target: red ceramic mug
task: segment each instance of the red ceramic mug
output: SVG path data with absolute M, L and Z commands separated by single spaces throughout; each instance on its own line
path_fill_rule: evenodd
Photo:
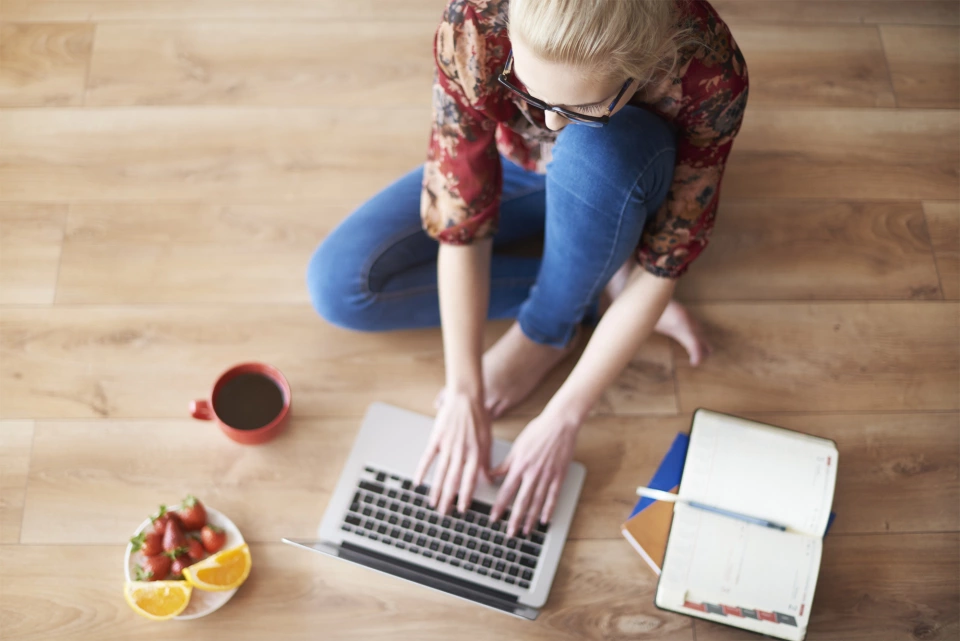
M 291 390 L 286 378 L 277 368 L 261 363 L 252 362 L 236 365 L 220 375 L 213 388 L 210 398 L 191 402 L 190 411 L 193 417 L 197 419 L 214 421 L 227 436 L 236 442 L 249 445 L 262 444 L 274 438 L 286 425 L 291 406 Z M 225 407 L 226 400 L 219 397 L 227 384 L 243 376 L 246 381 L 258 377 L 265 377 L 273 383 L 282 395 L 282 407 L 274 398 L 271 402 L 275 405 L 268 408 L 253 408 L 258 411 L 269 411 L 263 425 L 236 427 L 228 421 L 238 424 L 242 421 L 236 419 L 237 413 L 244 411 L 244 407 Z M 249 402 L 250 398 L 244 397 L 242 401 Z

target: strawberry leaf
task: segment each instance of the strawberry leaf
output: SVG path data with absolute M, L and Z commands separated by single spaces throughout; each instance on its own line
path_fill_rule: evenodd
M 145 571 L 142 566 L 137 566 L 135 569 L 135 579 L 138 581 L 146 581 L 153 577 L 153 571 Z
M 191 495 L 187 495 L 187 496 L 182 503 L 182 507 L 187 508 L 191 508 L 195 506 L 198 501 L 195 497 Z
M 161 504 L 159 507 L 159 513 L 155 516 L 151 517 L 151 520 L 154 524 L 159 518 L 163 517 L 167 513 L 167 509 L 165 505 Z
M 141 533 L 131 538 L 130 541 L 133 547 L 133 551 L 139 551 L 143 546 L 145 540 L 146 532 L 141 532 Z

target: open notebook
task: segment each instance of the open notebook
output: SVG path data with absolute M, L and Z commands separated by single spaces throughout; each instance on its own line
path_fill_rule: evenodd
M 827 527 L 835 488 L 838 454 L 832 441 L 699 408 L 694 415 L 686 461 L 678 493 L 681 498 L 787 526 L 785 531 L 758 525 L 680 503 L 676 504 L 655 601 L 660 608 L 785 639 L 802 640 L 805 636 L 820 565 L 823 535 Z

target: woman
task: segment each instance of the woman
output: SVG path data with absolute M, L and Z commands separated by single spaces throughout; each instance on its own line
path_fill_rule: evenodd
M 713 224 L 723 169 L 747 102 L 747 69 L 731 33 L 707 2 L 688 0 L 468 0 L 450 1 L 435 38 L 434 120 L 426 163 L 370 199 L 330 234 L 312 259 L 307 279 L 315 307 L 328 321 L 349 328 L 372 331 L 442 325 L 446 377 L 430 442 L 415 473 L 418 484 L 436 458 L 430 504 L 446 514 L 458 494 L 460 512 L 468 507 L 479 472 L 489 479 L 505 477 L 490 516 L 500 518 L 512 500 L 508 534 L 549 521 L 581 426 L 590 409 L 653 330 L 680 340 L 695 366 L 709 349 L 685 309 L 671 299 L 676 282 L 706 245 Z M 542 411 L 520 434 L 503 464 L 489 470 L 491 421 L 524 398 L 577 345 L 581 324 L 597 320 L 600 295 L 606 286 L 610 301 L 572 373 Z M 481 329 L 486 318 L 516 318 L 515 324 L 483 355 Z M 543 258 L 500 255 L 499 247 L 543 234 Z

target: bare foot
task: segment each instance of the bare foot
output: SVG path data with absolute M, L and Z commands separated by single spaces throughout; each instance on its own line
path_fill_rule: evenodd
M 535 343 L 524 335 L 518 323 L 514 322 L 508 330 L 483 356 L 482 366 L 484 381 L 486 407 L 491 414 L 491 418 L 498 418 L 522 401 L 534 390 L 549 372 L 577 347 L 583 334 L 579 329 L 570 344 L 563 348 L 556 348 Z M 443 401 L 444 390 L 440 390 L 435 400 L 435 407 L 439 407 Z
M 688 353 L 691 366 L 697 366 L 713 351 L 713 347 L 708 343 L 701 325 L 694 319 L 686 308 L 677 301 L 672 299 L 669 303 L 655 326 L 654 331 L 674 339 L 682 345 Z

